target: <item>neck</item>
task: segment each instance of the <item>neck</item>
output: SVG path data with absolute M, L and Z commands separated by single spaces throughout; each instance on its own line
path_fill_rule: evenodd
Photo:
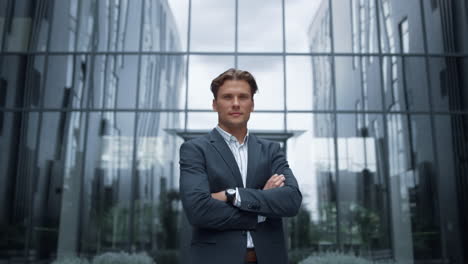
M 218 126 L 235 137 L 239 142 L 240 143 L 242 144 L 247 133 L 247 128 L 246 126 L 238 127 L 229 127 L 219 123 Z

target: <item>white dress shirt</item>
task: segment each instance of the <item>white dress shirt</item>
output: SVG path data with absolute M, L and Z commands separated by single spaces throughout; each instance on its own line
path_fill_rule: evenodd
M 229 147 L 235 159 L 242 177 L 243 183 L 246 188 L 246 184 L 248 161 L 248 141 L 249 133 L 248 129 L 245 137 L 242 144 L 240 144 L 236 137 L 232 135 L 224 130 L 218 125 L 216 128 L 223 138 Z M 253 241 L 250 232 L 247 232 L 247 248 L 254 248 Z M 236 198 L 233 205 L 239 207 L 241 203 L 241 198 L 238 191 L 238 189 L 236 186 Z M 258 215 L 258 222 L 262 222 L 267 219 L 263 216 Z

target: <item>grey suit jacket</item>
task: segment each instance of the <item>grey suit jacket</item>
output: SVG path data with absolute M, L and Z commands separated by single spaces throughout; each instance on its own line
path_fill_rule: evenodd
M 211 263 L 236 264 L 244 264 L 246 249 L 246 230 L 250 231 L 255 247 L 258 263 L 263 264 L 284 264 L 288 263 L 286 247 L 282 222 L 282 217 L 296 216 L 302 201 L 302 196 L 295 178 L 278 143 L 260 139 L 250 133 L 248 141 L 248 164 L 246 186 L 243 185 L 241 175 L 232 152 L 218 131 L 214 128 L 209 134 L 186 142 L 180 147 L 180 192 L 183 206 L 187 217 L 193 228 L 190 256 L 193 264 Z M 235 207 L 227 203 L 212 198 L 210 194 L 234 187 L 238 187 L 241 200 L 241 207 Z M 269 178 L 276 173 L 285 175 L 285 183 L 283 187 L 266 190 L 261 190 Z M 258 223 L 258 215 L 267 216 L 266 222 Z

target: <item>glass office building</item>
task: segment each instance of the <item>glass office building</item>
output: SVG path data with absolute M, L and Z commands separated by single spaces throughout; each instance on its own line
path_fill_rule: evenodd
M 183 141 L 211 130 L 217 124 L 217 115 L 211 109 L 210 81 L 231 66 L 253 72 L 259 85 L 249 129 L 261 137 L 280 142 L 296 175 L 304 197 L 302 208 L 296 217 L 285 219 L 290 263 L 306 263 L 309 256 L 329 251 L 352 254 L 376 263 L 466 263 L 468 259 L 468 75 L 468 2 L 464 0 L 226 0 L 59 0 L 1 0 L 0 9 L 0 263 L 47 263 L 57 258 L 76 256 L 88 258 L 108 252 L 145 252 L 158 263 L 187 263 L 187 253 L 190 243 L 190 230 L 178 197 L 178 150 Z

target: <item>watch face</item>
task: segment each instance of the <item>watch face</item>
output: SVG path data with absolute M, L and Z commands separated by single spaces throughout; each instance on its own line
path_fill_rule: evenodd
M 227 190 L 228 194 L 233 195 L 237 192 L 236 191 L 235 189 L 229 189 Z

